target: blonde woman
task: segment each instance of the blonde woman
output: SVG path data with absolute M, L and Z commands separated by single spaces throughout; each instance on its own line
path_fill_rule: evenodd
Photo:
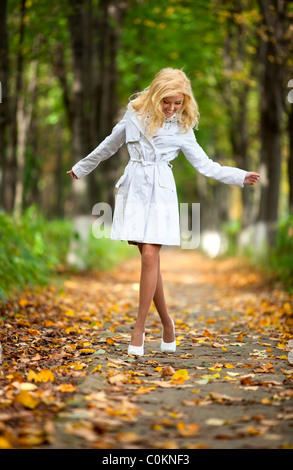
M 126 142 L 130 159 L 123 174 L 116 185 L 117 192 L 111 235 L 112 240 L 124 240 L 137 245 L 141 254 L 141 270 L 138 315 L 131 336 L 131 342 L 128 348 L 128 355 L 142 356 L 144 352 L 144 330 L 148 312 L 153 299 L 161 320 L 163 329 L 160 351 L 168 353 L 175 352 L 176 346 L 174 322 L 169 315 L 165 300 L 160 265 L 160 250 L 162 245 L 180 245 L 179 215 L 176 189 L 171 163 L 181 151 L 197 171 L 206 176 L 225 183 L 242 187 L 246 184 L 251 185 L 258 180 L 259 174 L 232 167 L 222 166 L 210 159 L 196 141 L 193 129 L 198 127 L 199 114 L 197 104 L 194 98 L 190 82 L 183 71 L 166 67 L 158 73 L 149 87 L 136 95 L 129 105 L 123 118 L 113 129 L 111 134 L 94 150 L 86 157 L 78 162 L 68 173 L 75 179 L 82 178 L 96 168 L 99 163 L 115 154 L 122 145 Z

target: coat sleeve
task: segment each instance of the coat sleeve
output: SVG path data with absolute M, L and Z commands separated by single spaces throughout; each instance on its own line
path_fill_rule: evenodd
M 216 162 L 210 159 L 198 143 L 192 129 L 188 133 L 183 135 L 183 140 L 181 149 L 185 156 L 195 169 L 205 176 L 227 184 L 243 187 L 244 185 L 244 181 L 247 171 L 233 167 L 223 166 Z
M 125 114 L 122 120 L 113 128 L 112 133 L 108 136 L 87 156 L 75 164 L 72 168 L 75 175 L 79 178 L 81 178 L 85 176 L 95 169 L 101 161 L 103 161 L 109 158 L 116 153 L 121 146 L 125 143 L 126 135 L 126 130 L 125 132 L 127 118 Z

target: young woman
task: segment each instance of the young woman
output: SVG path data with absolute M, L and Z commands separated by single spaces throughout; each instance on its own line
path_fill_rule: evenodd
M 127 354 L 140 356 L 144 355 L 144 329 L 148 312 L 153 299 L 161 320 L 163 329 L 161 350 L 168 353 L 175 352 L 176 346 L 174 322 L 169 315 L 165 300 L 160 269 L 160 250 L 162 245 L 180 245 L 179 215 L 176 188 L 170 161 L 176 158 L 181 150 L 197 171 L 206 176 L 225 183 L 241 187 L 245 184 L 252 185 L 258 180 L 259 174 L 221 165 L 209 159 L 196 140 L 193 129 L 198 127 L 199 114 L 197 104 L 193 95 L 190 82 L 183 71 L 166 67 L 158 73 L 149 87 L 136 95 L 135 99 L 130 102 L 123 118 L 113 129 L 111 134 L 94 150 L 86 157 L 78 162 L 68 173 L 75 179 L 82 178 L 96 168 L 99 163 L 115 154 L 122 145 L 126 142 L 130 159 L 122 176 L 116 184 L 117 192 L 111 235 L 112 240 L 124 240 L 137 245 L 141 254 L 141 271 L 138 313 Z

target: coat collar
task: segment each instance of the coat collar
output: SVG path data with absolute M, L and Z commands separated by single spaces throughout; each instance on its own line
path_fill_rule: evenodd
M 155 147 L 153 140 L 153 138 L 145 132 L 145 130 L 137 114 L 137 113 L 132 107 L 131 102 L 128 107 L 128 109 L 131 121 L 132 121 L 142 134 L 148 141 L 151 144 L 157 154 L 157 150 Z

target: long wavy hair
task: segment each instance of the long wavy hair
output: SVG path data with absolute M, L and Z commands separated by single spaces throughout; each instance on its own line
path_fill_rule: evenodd
M 146 127 L 148 132 L 152 137 L 163 125 L 165 115 L 162 110 L 163 100 L 165 98 L 182 94 L 184 95 L 184 100 L 182 105 L 176 114 L 179 123 L 185 132 L 194 127 L 198 129 L 199 115 L 198 105 L 193 95 L 190 81 L 182 70 L 170 68 L 164 68 L 156 74 L 151 84 L 144 90 L 131 97 L 132 100 L 131 105 L 141 118 L 142 124 Z

